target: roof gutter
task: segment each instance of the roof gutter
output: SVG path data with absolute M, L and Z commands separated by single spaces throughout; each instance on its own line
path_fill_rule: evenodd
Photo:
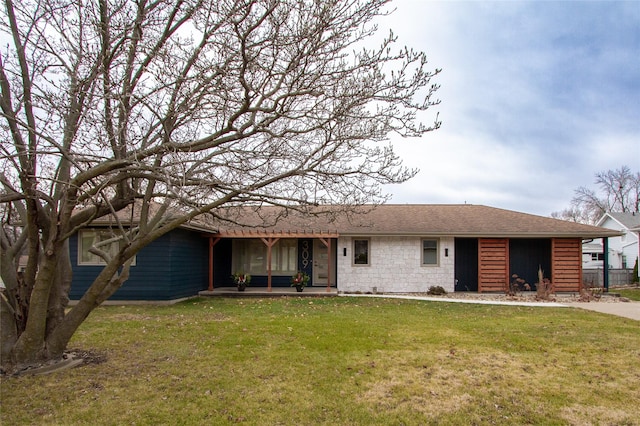
M 515 233 L 511 232 L 499 233 L 459 232 L 405 232 L 401 233 L 381 232 L 362 232 L 358 233 L 352 232 L 340 232 L 340 236 L 351 237 L 373 236 L 380 237 L 437 237 L 472 238 L 580 238 L 584 240 L 617 236 L 623 235 L 617 232 L 608 233 L 588 234 L 549 233 Z

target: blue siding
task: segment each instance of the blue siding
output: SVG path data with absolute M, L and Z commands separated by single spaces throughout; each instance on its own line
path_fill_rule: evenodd
M 170 269 L 169 292 L 172 299 L 192 296 L 207 288 L 208 284 L 208 239 L 200 234 L 180 229 L 170 233 Z
M 206 289 L 208 276 L 208 240 L 197 233 L 179 229 L 157 239 L 138 253 L 136 259 L 136 265 L 131 267 L 129 279 L 109 300 L 169 300 L 196 295 L 199 290 Z M 73 272 L 73 278 L 70 296 L 71 300 L 77 300 L 82 296 L 103 268 L 99 266 L 86 266 L 77 264 L 78 256 L 78 240 L 76 234 L 70 240 L 70 250 Z

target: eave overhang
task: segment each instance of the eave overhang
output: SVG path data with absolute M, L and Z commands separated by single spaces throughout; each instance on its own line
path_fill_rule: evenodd
M 340 235 L 337 231 L 305 230 L 280 230 L 276 231 L 266 230 L 242 229 L 240 230 L 232 230 L 220 231 L 214 234 L 215 237 L 226 238 L 336 238 Z
M 614 231 L 610 232 L 586 233 L 571 233 L 529 232 L 525 233 L 519 232 L 476 232 L 472 231 L 468 232 L 431 232 L 427 231 L 421 232 L 404 232 L 398 233 L 381 231 L 381 232 L 364 231 L 362 232 L 341 232 L 339 236 L 350 237 L 361 237 L 365 236 L 388 237 L 443 237 L 466 238 L 576 238 L 587 239 L 613 237 L 623 235 L 622 233 Z

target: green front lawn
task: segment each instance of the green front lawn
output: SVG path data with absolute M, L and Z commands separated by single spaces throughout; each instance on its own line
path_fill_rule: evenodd
M 195 300 L 168 307 L 136 306 L 97 308 L 74 338 L 71 347 L 105 354 L 106 362 L 42 376 L 2 378 L 0 422 L 3 426 L 29 424 L 189 425 L 238 423 L 251 425 L 474 424 L 640 424 L 640 322 L 571 308 L 529 308 L 369 298 L 333 298 L 217 299 Z
M 640 288 L 636 287 L 634 288 L 628 288 L 624 289 L 620 288 L 613 289 L 612 292 L 617 293 L 618 293 L 622 296 L 634 301 L 640 301 Z

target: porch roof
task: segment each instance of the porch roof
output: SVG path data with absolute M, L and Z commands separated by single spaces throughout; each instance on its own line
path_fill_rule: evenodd
M 223 230 L 215 234 L 216 237 L 227 238 L 337 238 L 339 235 L 337 231 L 296 230 L 278 231 L 274 230 L 246 229 L 234 229 L 230 230 Z

